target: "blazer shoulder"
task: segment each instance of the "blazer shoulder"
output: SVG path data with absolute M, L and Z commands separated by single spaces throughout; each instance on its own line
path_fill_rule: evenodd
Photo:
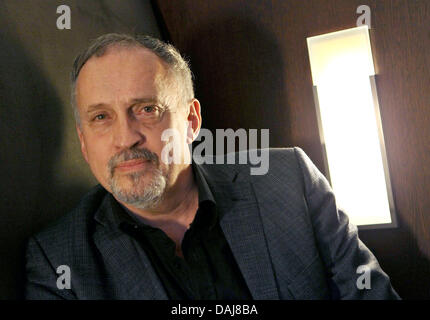
M 239 172 L 243 171 L 250 172 L 249 167 L 257 167 L 263 165 L 269 166 L 272 162 L 276 165 L 282 163 L 284 164 L 297 163 L 297 158 L 296 153 L 298 152 L 305 153 L 299 147 L 290 147 L 288 148 L 276 148 L 254 149 L 246 150 L 219 155 L 214 156 L 200 157 L 193 156 L 193 160 L 203 168 L 210 171 L 214 171 L 218 174 L 225 171 L 228 176 L 233 172 Z M 265 175 L 266 171 L 262 174 L 255 174 L 258 175 Z
M 299 180 L 302 175 L 301 164 L 300 166 L 301 159 L 305 153 L 301 148 L 297 147 L 291 147 L 287 148 L 275 148 L 263 149 L 259 150 L 261 159 L 261 164 L 266 160 L 267 171 L 260 175 L 259 174 L 253 175 L 253 180 L 268 179 L 282 180 L 286 179 L 290 179 Z M 263 156 L 263 152 L 267 153 L 266 157 L 267 159 Z M 251 167 L 256 166 L 251 163 Z
M 44 250 L 46 252 L 54 252 L 66 254 L 66 249 L 70 247 L 75 239 L 83 239 L 87 237 L 92 223 L 94 214 L 99 207 L 107 193 L 105 189 L 99 185 L 97 185 L 88 192 L 81 200 L 75 208 L 51 223 L 32 237 Z

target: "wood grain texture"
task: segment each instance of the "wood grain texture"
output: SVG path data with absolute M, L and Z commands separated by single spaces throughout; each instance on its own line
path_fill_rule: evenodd
M 270 128 L 270 146 L 301 146 L 322 171 L 323 164 L 312 92 L 312 83 L 306 44 L 307 37 L 353 27 L 358 17 L 356 10 L 363 1 L 347 0 L 310 0 L 304 1 L 282 0 L 245 0 L 211 1 L 189 0 L 178 1 L 156 0 L 156 4 L 163 18 L 171 41 L 190 58 L 196 81 L 196 93 L 203 106 L 203 123 L 205 128 Z M 398 229 L 360 231 L 360 237 L 375 254 L 383 268 L 391 277 L 393 285 L 404 299 L 430 298 L 430 60 L 430 1 L 379 0 L 368 2 L 372 16 L 371 39 L 377 73 L 377 85 L 388 160 L 399 225 Z

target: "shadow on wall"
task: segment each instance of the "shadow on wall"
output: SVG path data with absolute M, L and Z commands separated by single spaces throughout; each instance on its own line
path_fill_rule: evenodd
M 290 110 L 285 89 L 285 58 L 274 36 L 263 27 L 245 18 L 234 15 L 227 15 L 211 21 L 206 21 L 204 25 L 199 25 L 197 32 L 193 33 L 185 42 L 180 44 L 180 49 L 188 55 L 191 61 L 191 66 L 195 76 L 196 96 L 202 103 L 203 126 L 213 131 L 218 128 L 247 129 L 270 129 L 270 147 L 283 147 L 291 145 Z
M 105 33 L 112 32 L 147 33 L 155 36 L 159 34 L 149 1 L 133 0 L 96 0 L 92 1 L 78 0 L 65 1 L 71 10 L 72 30 L 58 30 L 56 24 L 59 15 L 56 11 L 61 2 L 54 0 L 39 0 L 27 1 L 1 0 L 0 5 L 0 156 L 1 165 L 0 172 L 1 185 L 0 208 L 0 299 L 12 299 L 22 297 L 24 246 L 28 237 L 71 210 L 79 201 L 83 194 L 96 182 L 80 153 L 78 139 L 74 131 L 73 121 L 65 117 L 73 116 L 69 105 L 68 77 L 74 56 L 92 40 Z
M 0 188 L 0 299 L 13 299 L 23 297 L 24 249 L 27 238 L 48 223 L 71 209 L 85 191 L 78 187 L 69 186 L 67 182 L 61 185 L 55 183 L 54 174 L 55 163 L 61 149 L 62 133 L 62 106 L 55 92 L 42 73 L 36 68 L 20 45 L 8 35 L 0 33 L 0 60 L 2 64 L 0 71 L 0 178 L 2 182 Z
M 359 230 L 359 238 L 368 246 L 377 258 L 382 268 L 390 277 L 392 285 L 402 299 L 408 300 L 423 299 L 430 299 L 430 260 L 419 247 L 415 232 L 411 226 L 409 226 L 407 221 L 403 219 L 404 214 L 397 212 L 398 228 L 392 229 Z

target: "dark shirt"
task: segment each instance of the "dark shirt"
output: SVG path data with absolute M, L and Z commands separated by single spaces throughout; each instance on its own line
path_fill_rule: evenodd
M 142 218 L 123 207 L 128 214 L 123 217 L 121 225 L 122 229 L 139 241 L 148 256 L 164 287 L 170 299 L 179 300 L 185 299 L 198 300 L 226 299 L 231 300 L 253 299 L 226 240 L 219 223 L 219 218 L 214 197 L 198 165 L 192 164 L 193 172 L 198 189 L 199 206 L 194 220 L 184 235 L 182 242 L 182 248 L 183 258 L 176 255 L 176 244 L 161 229 L 152 227 L 144 223 Z

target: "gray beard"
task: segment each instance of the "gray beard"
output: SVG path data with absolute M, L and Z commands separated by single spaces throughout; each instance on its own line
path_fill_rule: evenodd
M 139 209 L 154 209 L 162 201 L 167 182 L 167 177 L 163 175 L 162 171 L 159 169 L 153 169 L 151 180 L 143 184 L 142 179 L 145 173 L 139 172 L 128 174 L 123 177 L 123 179 L 130 179 L 127 183 L 131 187 L 121 187 L 117 178 L 114 175 L 110 180 L 109 184 L 113 195 L 120 201 Z

